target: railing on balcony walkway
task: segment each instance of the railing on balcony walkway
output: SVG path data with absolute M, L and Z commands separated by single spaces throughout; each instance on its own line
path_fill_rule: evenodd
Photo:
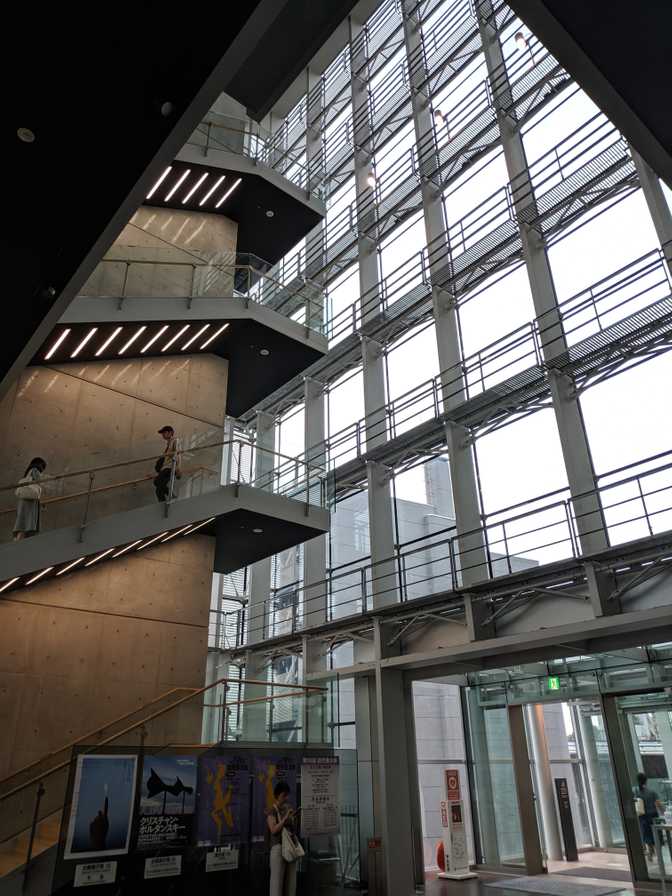
M 328 606 L 327 621 L 356 617 L 373 609 L 374 590 L 378 601 L 410 601 L 428 596 L 456 592 L 462 587 L 464 574 L 468 571 L 483 582 L 523 570 L 582 556 L 580 537 L 587 535 L 585 522 L 595 522 L 607 535 L 609 545 L 614 546 L 672 530 L 672 451 L 666 451 L 598 475 L 596 489 L 573 499 L 565 487 L 483 516 L 481 529 L 462 535 L 462 541 L 478 547 L 461 548 L 454 523 L 450 522 L 430 533 L 397 545 L 394 555 L 373 565 L 368 555 L 330 570 L 326 579 L 314 583 L 294 582 L 274 591 L 263 607 L 251 613 L 245 606 L 238 610 L 211 614 L 211 639 L 217 631 L 220 641 L 213 646 L 231 650 L 245 645 L 260 644 L 263 640 L 303 631 L 324 623 L 324 605 Z M 588 503 L 593 507 L 598 499 L 600 511 L 581 513 L 577 508 Z

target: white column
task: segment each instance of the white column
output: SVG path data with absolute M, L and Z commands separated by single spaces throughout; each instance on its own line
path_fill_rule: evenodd
M 562 860 L 563 854 L 559 828 L 555 805 L 554 786 L 550 767 L 543 712 L 543 705 L 535 704 L 526 707 L 529 737 L 534 767 L 536 790 L 536 797 L 538 802 L 543 824 L 547 858 L 551 860 Z
M 604 795 L 600 773 L 599 759 L 595 737 L 595 731 L 590 713 L 582 711 L 582 707 L 578 705 L 576 715 L 579 719 L 581 739 L 582 742 L 591 803 L 596 824 L 597 846 L 604 849 L 613 845 L 610 822 Z
M 327 535 L 321 535 L 304 543 L 303 564 L 303 609 L 305 626 L 319 625 L 327 621 L 326 559 L 327 543 Z M 326 470 L 325 433 L 325 405 L 324 384 L 306 376 L 304 387 L 305 407 L 305 455 L 307 463 Z
M 665 257 L 668 265 L 672 267 L 672 215 L 661 185 L 658 176 L 634 149 L 630 147 L 632 158 L 636 168 L 643 194 Z

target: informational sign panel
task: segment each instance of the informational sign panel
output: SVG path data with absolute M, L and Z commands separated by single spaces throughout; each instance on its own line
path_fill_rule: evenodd
M 148 858 L 145 860 L 144 873 L 144 879 L 179 876 L 181 874 L 182 856 L 178 854 L 176 855 L 163 856 Z
M 568 786 L 566 778 L 555 778 L 554 780 L 558 805 L 566 861 L 570 861 L 574 862 L 578 861 L 578 853 L 571 809 Z
M 218 846 L 230 844 L 237 844 L 247 838 L 249 825 L 249 781 L 250 765 L 248 757 L 241 755 L 204 757 L 199 761 L 198 776 L 197 826 L 197 842 L 199 846 Z
M 305 758 L 301 767 L 301 831 L 304 835 L 333 834 L 338 832 L 340 812 L 339 799 L 339 765 L 337 757 Z
M 446 800 L 449 802 L 456 802 L 461 799 L 460 786 L 460 778 L 458 769 L 445 769 Z
M 97 858 L 128 853 L 135 796 L 137 756 L 123 754 L 99 755 L 78 755 L 73 790 L 69 822 L 64 855 L 64 859 Z
M 442 801 L 440 806 L 442 819 L 445 871 L 438 875 L 442 878 L 462 880 L 477 876 L 469 868 L 467 835 L 461 796 L 460 775 L 458 769 L 445 769 L 445 783 L 446 799 Z
M 138 850 L 150 850 L 166 847 L 182 847 L 190 843 L 195 809 L 197 760 L 194 755 L 146 755 L 143 763 L 139 826 L 137 846 Z
M 99 862 L 82 864 L 76 865 L 73 887 L 79 887 L 115 883 L 117 870 L 117 861 L 107 861 L 105 862 Z
M 239 849 L 226 846 L 224 847 L 217 847 L 207 853 L 206 860 L 206 872 L 226 871 L 238 869 L 239 863 Z

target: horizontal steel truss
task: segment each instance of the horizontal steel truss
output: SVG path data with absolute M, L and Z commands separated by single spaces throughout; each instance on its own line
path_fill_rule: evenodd
M 306 254 L 304 274 L 308 278 L 328 281 L 353 263 L 357 255 L 358 240 L 363 236 L 379 241 L 422 208 L 421 180 L 431 181 L 439 190 L 445 190 L 475 162 L 501 142 L 495 105 L 489 83 L 484 79 L 476 97 L 482 101 L 466 120 L 457 122 L 449 140 L 440 141 L 438 153 L 430 155 L 422 152 L 422 144 L 433 144 L 434 132 L 424 134 L 419 148 L 415 147 L 405 155 L 382 177 L 380 185 L 367 203 L 358 208 L 355 201 L 328 225 L 321 241 L 316 238 L 313 251 Z M 544 51 L 532 69 L 523 68 L 511 88 L 511 106 L 503 112 L 520 127 L 572 81 L 551 55 Z M 411 90 L 404 90 L 405 105 L 395 109 L 393 120 L 397 131 L 411 122 Z M 376 134 L 376 122 L 370 121 L 366 127 L 362 124 L 360 132 Z M 373 155 L 379 148 L 375 145 L 364 145 L 363 149 Z M 395 184 L 392 190 L 385 190 L 386 182 Z M 446 118 L 450 119 L 452 109 L 445 111 Z M 458 109 L 454 115 L 466 115 Z
M 449 301 L 458 302 L 480 283 L 496 273 L 522 263 L 522 246 L 515 212 L 511 201 L 505 220 L 443 266 L 433 281 L 430 277 L 429 266 L 424 258 L 418 264 L 418 276 L 410 276 L 412 284 L 407 291 L 385 305 L 380 313 L 362 318 L 370 299 L 362 295 L 361 307 L 353 309 L 356 329 L 338 343 L 319 361 L 306 371 L 306 375 L 327 385 L 361 362 L 360 336 L 371 338 L 385 346 L 403 333 L 433 316 L 432 290 L 442 290 Z M 614 132 L 614 140 L 581 167 L 537 199 L 535 205 L 524 211 L 525 225 L 539 232 L 548 244 L 558 239 L 567 228 L 578 221 L 584 214 L 617 195 L 634 190 L 638 185 L 636 172 L 624 141 Z M 303 378 L 297 377 L 255 409 L 276 415 L 286 411 L 303 399 Z M 252 413 L 244 422 L 252 423 Z M 509 197 L 514 191 L 509 187 Z
M 376 625 L 384 626 L 386 645 L 400 644 L 402 653 L 412 658 L 412 636 L 428 626 L 447 623 L 465 625 L 465 598 L 486 605 L 485 624 L 495 624 L 502 618 L 515 612 L 521 614 L 538 602 L 550 598 L 589 602 L 587 566 L 591 574 L 600 574 L 603 580 L 610 583 L 604 602 L 613 604 L 615 612 L 627 616 L 627 602 L 635 588 L 659 576 L 665 576 L 672 572 L 672 533 L 667 532 L 618 546 L 584 558 L 573 558 L 514 573 L 468 587 L 363 612 L 353 616 L 344 617 L 234 649 L 230 653 L 232 661 L 242 661 L 246 652 L 256 652 L 273 658 L 302 651 L 303 638 L 310 638 L 312 645 L 320 641 L 325 655 L 335 646 L 355 640 L 372 641 Z
M 433 453 L 445 453 L 445 423 L 449 421 L 465 426 L 475 439 L 551 404 L 550 372 L 558 373 L 570 378 L 578 393 L 615 375 L 626 366 L 664 353 L 672 349 L 672 294 L 627 318 L 576 344 L 565 353 L 553 359 L 552 365 L 540 363 L 503 381 L 446 412 L 439 412 L 432 418 L 347 463 L 337 467 L 334 472 L 336 492 L 341 494 L 366 483 L 366 461 L 375 461 L 396 470 L 405 468 Z M 435 403 L 438 409 L 442 391 L 437 385 Z

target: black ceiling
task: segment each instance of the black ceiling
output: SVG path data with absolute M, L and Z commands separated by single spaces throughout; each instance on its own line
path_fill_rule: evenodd
M 556 57 L 659 175 L 672 187 L 672 117 L 670 113 L 670 87 L 672 83 L 672 4 L 667 0 L 648 0 L 638 3 L 622 0 L 613 0 L 609 3 L 584 0 L 509 0 L 510 6 Z
M 301 72 L 331 21 L 344 17 L 353 0 L 241 0 L 209 9 L 205 16 L 184 7 L 152 1 L 130 3 L 121 1 L 95 21 L 92 8 L 74 4 L 14 4 L 0 62 L 5 89 L 2 120 L 3 171 L 0 258 L 11 319 L 0 333 L 0 393 L 20 373 L 163 170 L 169 165 L 223 90 L 259 111 Z M 17 137 L 19 128 L 31 129 L 37 139 L 30 144 Z
M 249 115 L 257 120 L 263 118 L 314 56 L 335 29 L 353 9 L 358 0 L 287 0 L 277 4 L 277 14 L 274 24 L 259 41 L 251 56 L 247 68 L 232 79 L 227 92 L 246 106 Z
M 240 417 L 291 379 L 302 372 L 324 354 L 319 350 L 258 322 L 242 319 L 232 319 L 223 333 L 204 350 L 229 360 L 226 412 L 229 416 Z M 201 338 L 192 343 L 184 354 L 198 353 L 200 346 L 226 322 L 221 319 L 213 322 L 204 319 L 187 321 L 135 321 L 123 325 L 123 329 L 100 355 L 96 353 L 116 331 L 119 323 L 95 323 L 97 331 L 73 361 L 69 356 L 95 325 L 88 323 L 58 325 L 44 342 L 31 362 L 36 365 L 59 366 L 65 363 L 79 364 L 100 361 L 162 358 L 183 354 L 182 346 L 207 323 L 211 327 Z M 148 328 L 120 358 L 119 349 L 144 325 Z M 168 327 L 145 353 L 140 353 L 141 348 L 164 328 Z M 69 332 L 49 359 L 45 357 L 67 328 Z M 187 322 L 191 328 L 173 342 L 172 337 L 178 335 Z M 169 349 L 163 353 L 163 346 L 172 342 Z
M 306 525 L 297 524 L 281 517 L 273 517 L 248 510 L 240 509 L 219 517 L 214 524 L 216 528 L 216 540 L 214 570 L 221 573 L 231 572 L 319 535 L 323 531 L 310 525 L 310 517 L 306 517 Z M 253 529 L 262 529 L 255 533 Z
M 298 243 L 320 220 L 321 216 L 307 205 L 260 176 L 240 173 L 217 167 L 173 161 L 171 172 L 149 199 L 145 199 L 145 205 L 223 214 L 238 223 L 237 251 L 251 253 L 273 264 Z M 202 207 L 198 204 L 223 174 L 226 180 Z M 208 177 L 187 203 L 181 201 L 207 172 Z M 168 202 L 164 199 L 186 170 L 190 172 Z M 240 183 L 219 208 L 215 208 L 216 203 L 240 177 Z M 273 212 L 272 218 L 267 215 L 268 210 Z

